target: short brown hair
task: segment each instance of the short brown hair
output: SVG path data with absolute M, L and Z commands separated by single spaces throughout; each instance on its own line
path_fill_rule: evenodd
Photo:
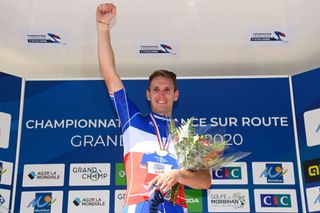
M 176 75 L 175 73 L 167 70 L 157 70 L 153 72 L 149 77 L 148 91 L 149 90 L 150 90 L 151 81 L 156 77 L 161 76 L 166 78 L 172 80 L 174 87 L 174 91 L 176 91 L 177 90 Z

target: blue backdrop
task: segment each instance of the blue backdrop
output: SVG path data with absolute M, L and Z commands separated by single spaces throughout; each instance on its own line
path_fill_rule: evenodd
M 319 184 L 317 168 L 313 167 L 319 158 L 319 142 L 312 140 L 320 127 L 316 125 L 315 132 L 307 143 L 304 123 L 310 117 L 317 118 L 319 106 L 318 88 L 314 86 L 319 78 L 319 69 L 289 78 L 283 77 L 217 78 L 193 79 L 179 79 L 180 99 L 175 105 L 173 117 L 182 122 L 191 117 L 195 118 L 195 126 L 209 126 L 222 129 L 221 135 L 228 140 L 229 147 L 252 153 L 238 164 L 227 166 L 221 170 L 212 172 L 212 187 L 208 190 L 186 189 L 188 205 L 191 212 L 302 212 L 305 204 L 309 205 L 309 211 L 318 212 L 320 199 L 304 203 L 303 196 L 317 199 Z M 121 212 L 121 205 L 124 198 L 126 185 L 123 167 L 123 143 L 118 121 L 103 80 L 40 80 L 38 81 L 26 81 L 17 179 L 15 203 L 15 212 L 117 212 Z M 150 112 L 149 103 L 145 98 L 146 80 L 125 80 L 124 83 L 129 96 L 142 112 Z M 12 151 L 0 149 L 1 160 L 15 161 L 15 146 Z M 11 126 L 11 134 L 17 135 L 19 117 L 16 117 L 16 130 Z M 295 138 L 295 115 L 296 119 L 298 138 Z M 16 110 L 14 114 L 19 115 L 19 103 L 17 101 Z M 232 171 L 240 171 L 241 175 L 232 176 Z M 290 102 L 294 94 L 294 105 Z M 291 82 L 293 87 L 293 93 L 290 89 Z M 310 124 L 318 122 L 313 119 Z M 16 141 L 17 137 L 10 138 Z M 299 141 L 299 147 L 295 146 Z M 1 101 L 6 99 L 1 97 Z

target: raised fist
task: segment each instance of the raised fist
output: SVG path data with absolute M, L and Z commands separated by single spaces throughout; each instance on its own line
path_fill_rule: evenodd
M 108 25 L 109 25 L 111 20 L 116 14 L 116 6 L 111 3 L 104 3 L 106 4 L 102 4 L 98 5 L 97 9 L 96 10 L 96 18 L 97 22 L 102 23 Z

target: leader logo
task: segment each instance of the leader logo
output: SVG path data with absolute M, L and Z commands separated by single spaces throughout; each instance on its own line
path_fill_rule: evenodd
M 1 112 L 0 113 L 0 148 L 1 148 L 7 149 L 9 146 L 10 128 L 11 122 L 11 115 L 7 113 Z
M 320 158 L 316 159 L 314 159 L 305 161 L 303 162 L 304 172 L 305 182 L 308 183 L 316 182 L 320 182 Z
M 225 167 L 215 170 L 212 171 L 212 184 L 246 184 L 248 183 L 247 174 L 247 166 L 245 162 L 236 162 L 238 163 L 233 163 Z
M 304 119 L 306 136 L 307 146 L 311 147 L 314 146 L 320 145 L 320 108 L 314 110 L 308 111 L 304 113 Z
M 275 163 L 269 162 L 253 162 L 252 164 L 253 166 L 254 184 L 284 184 L 291 185 L 295 184 L 295 181 L 293 167 L 293 163 L 291 162 L 273 162 Z
M 306 190 L 307 198 L 308 208 L 309 212 L 316 212 L 320 211 L 320 188 L 319 186 L 317 187 L 307 188 Z

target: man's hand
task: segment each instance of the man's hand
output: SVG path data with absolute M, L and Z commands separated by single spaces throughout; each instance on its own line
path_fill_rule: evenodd
M 102 4 L 98 5 L 97 9 L 96 10 L 96 21 L 103 24 L 108 25 L 110 24 L 111 20 L 115 15 L 116 17 L 116 6 L 111 3 L 104 3 L 106 4 Z
M 149 190 L 155 185 L 159 188 L 162 193 L 164 194 L 170 190 L 178 181 L 179 174 L 179 170 L 173 170 L 169 172 L 162 175 L 159 175 L 149 182 L 148 187 Z

